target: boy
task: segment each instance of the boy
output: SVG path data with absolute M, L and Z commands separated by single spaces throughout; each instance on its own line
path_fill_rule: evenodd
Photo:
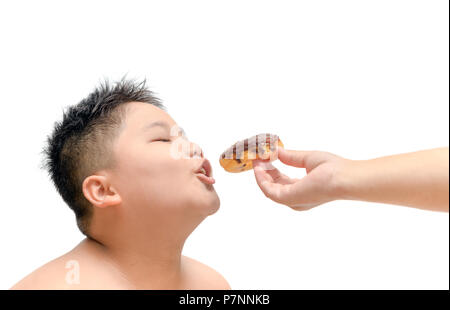
M 146 87 L 145 82 L 139 83 L 123 79 L 112 86 L 106 82 L 93 91 L 88 97 L 66 111 L 61 122 L 57 123 L 44 151 L 46 157 L 45 166 L 56 188 L 64 200 L 75 213 L 78 227 L 86 238 L 70 251 L 39 268 L 16 284 L 11 289 L 230 289 L 229 284 L 219 273 L 207 266 L 181 254 L 184 242 L 193 230 L 208 216 L 215 213 L 219 208 L 220 200 L 212 184 L 211 167 L 199 146 L 188 141 L 181 130 L 156 97 Z

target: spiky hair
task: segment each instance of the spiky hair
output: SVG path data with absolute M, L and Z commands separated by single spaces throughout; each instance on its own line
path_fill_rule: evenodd
M 85 197 L 82 190 L 82 184 L 85 178 L 98 170 L 112 167 L 114 163 L 114 157 L 112 151 L 112 143 L 119 132 L 126 114 L 125 104 L 131 102 L 141 102 L 151 104 L 165 110 L 159 99 L 147 88 L 145 80 L 138 82 L 124 78 L 112 85 L 106 79 L 84 99 L 77 104 L 69 107 L 64 111 L 62 121 L 55 123 L 53 132 L 47 138 L 47 143 L 43 150 L 44 157 L 41 167 L 47 171 L 56 189 L 70 208 L 74 211 L 78 227 L 83 234 L 89 237 L 89 229 L 93 211 L 90 203 Z

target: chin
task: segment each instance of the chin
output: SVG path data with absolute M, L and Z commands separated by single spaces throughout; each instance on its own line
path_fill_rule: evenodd
M 217 198 L 217 202 L 214 203 L 209 206 L 210 214 L 209 212 L 208 216 L 211 215 L 212 215 L 218 211 L 220 207 L 220 201 L 218 197 Z
M 202 195 L 202 197 L 197 200 L 196 205 L 201 211 L 205 216 L 209 216 L 215 213 L 219 210 L 220 206 L 220 200 L 216 192 L 212 191 L 207 195 Z

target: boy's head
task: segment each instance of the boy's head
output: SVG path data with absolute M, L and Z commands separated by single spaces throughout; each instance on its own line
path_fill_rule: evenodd
M 183 131 L 165 111 L 164 107 L 143 82 L 139 83 L 124 79 L 111 86 L 108 82 L 102 84 L 78 104 L 70 107 L 64 112 L 62 121 L 57 123 L 44 148 L 45 160 L 44 164 L 56 188 L 64 200 L 75 213 L 78 226 L 82 233 L 91 238 L 94 223 L 99 234 L 104 234 L 106 229 L 122 228 L 126 230 L 137 229 L 141 231 L 148 227 L 161 225 L 178 227 L 193 225 L 191 219 L 199 220 L 217 211 L 220 201 L 213 187 L 200 181 L 196 174 L 204 161 L 202 150 L 196 144 L 188 142 Z M 175 148 L 179 153 L 174 155 L 174 145 L 181 142 L 190 147 Z

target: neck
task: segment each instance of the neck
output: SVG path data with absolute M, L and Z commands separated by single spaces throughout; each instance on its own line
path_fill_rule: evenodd
M 114 231 L 109 230 L 107 235 L 103 235 L 99 234 L 93 238 L 88 238 L 86 241 L 99 248 L 111 263 L 132 286 L 138 289 L 142 288 L 147 289 L 158 288 L 163 288 L 172 289 L 180 286 L 182 281 L 182 250 L 186 239 L 195 227 L 185 228 L 183 231 L 182 225 L 167 225 L 167 223 L 160 223 L 160 225 L 145 225 L 145 228 L 139 227 L 126 227 L 114 226 Z

